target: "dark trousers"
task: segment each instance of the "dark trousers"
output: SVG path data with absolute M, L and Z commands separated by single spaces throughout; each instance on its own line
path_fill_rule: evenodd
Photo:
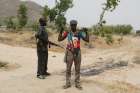
M 67 50 L 66 51 L 65 59 L 66 63 L 66 83 L 67 85 L 70 84 L 71 78 L 71 70 L 73 62 L 74 62 L 75 68 L 75 83 L 78 84 L 80 83 L 80 73 L 81 59 L 81 51 L 78 52 L 78 55 L 75 56 L 71 51 Z
M 47 71 L 48 57 L 48 51 L 43 51 L 39 50 L 37 51 L 38 59 L 38 64 L 37 75 L 45 75 Z

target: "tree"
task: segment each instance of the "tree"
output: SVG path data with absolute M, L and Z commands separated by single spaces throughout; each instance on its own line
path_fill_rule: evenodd
M 55 8 L 57 12 L 56 21 L 55 23 L 58 28 L 59 31 L 62 27 L 63 29 L 66 24 L 66 20 L 65 15 L 68 9 L 73 7 L 73 0 L 60 0 L 58 1 L 56 0 L 56 7 Z
M 63 29 L 66 24 L 66 20 L 65 15 L 68 9 L 73 7 L 73 0 L 56 0 L 56 5 L 52 8 L 50 9 L 47 5 L 44 7 L 42 15 L 46 18 L 47 18 L 49 22 L 54 22 L 58 30 L 60 30 L 60 28 L 62 28 L 63 26 Z
M 31 27 L 32 27 L 32 31 L 38 32 L 37 31 L 39 30 L 38 23 L 39 22 L 34 22 Z
M 73 7 L 73 0 L 60 0 L 58 1 L 56 0 L 56 8 L 58 11 L 59 16 L 60 15 L 65 14 L 68 9 Z
M 55 23 L 59 32 L 61 29 L 62 28 L 64 28 L 66 24 L 66 17 L 65 19 L 64 15 L 58 15 L 56 20 Z
M 27 23 L 28 20 L 27 13 L 28 10 L 25 4 L 23 3 L 21 4 L 20 5 L 18 11 L 18 15 L 17 16 L 19 23 L 20 28 L 24 27 Z
M 118 5 L 120 1 L 121 0 L 106 0 L 105 4 L 104 2 L 103 4 L 104 8 L 103 6 L 103 10 L 100 16 L 100 17 L 99 21 L 97 25 L 97 29 L 96 29 L 99 33 L 104 34 L 102 31 L 101 33 L 102 29 L 103 24 L 104 24 L 107 22 L 103 19 L 105 14 L 107 11 L 113 12 L 111 11 L 115 10 Z
M 6 19 L 5 22 L 8 29 L 11 30 L 11 29 L 14 30 L 16 29 L 16 25 L 14 21 L 14 17 L 10 17 Z
M 53 8 L 49 10 L 49 20 L 50 22 L 54 22 L 57 15 L 57 12 L 55 8 Z
M 106 0 L 105 4 L 104 2 L 103 4 L 104 8 L 103 6 L 103 11 L 101 13 L 100 18 L 98 24 L 97 24 L 95 29 L 95 33 L 103 37 L 106 37 L 107 44 L 112 43 L 113 43 L 113 38 L 110 32 L 110 34 L 105 34 L 105 32 L 103 30 L 103 25 L 107 22 L 104 20 L 104 16 L 106 12 L 110 11 L 111 12 L 116 9 L 116 8 L 118 5 L 120 1 L 121 0 Z M 109 41 L 109 42 L 108 43 L 108 41 Z
M 43 11 L 42 16 L 47 19 L 48 19 L 49 14 L 49 10 L 50 10 L 48 6 L 46 4 L 43 9 Z

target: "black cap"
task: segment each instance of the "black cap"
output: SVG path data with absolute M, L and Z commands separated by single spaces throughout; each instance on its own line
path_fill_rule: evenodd
M 77 20 L 71 20 L 70 23 L 70 25 L 77 25 Z
M 45 18 L 41 18 L 40 17 L 39 22 L 41 26 L 46 26 L 46 22 L 47 22 Z

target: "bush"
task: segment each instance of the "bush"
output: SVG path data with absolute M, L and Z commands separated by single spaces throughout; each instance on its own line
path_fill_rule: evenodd
M 23 3 L 21 4 L 20 5 L 18 11 L 17 17 L 19 22 L 19 27 L 21 28 L 25 26 L 27 24 L 28 20 L 27 13 L 28 9 L 24 3 Z
M 107 34 L 109 35 L 106 35 L 105 39 L 106 43 L 110 45 L 111 44 L 114 42 L 113 38 L 111 34 Z
M 2 22 L 0 20 L 0 26 L 2 26 Z
M 114 34 L 123 35 L 121 34 L 125 35 L 130 34 L 133 29 L 134 28 L 130 25 L 113 25 L 115 26 L 111 25 L 104 25 L 101 30 L 100 34 Z M 96 27 L 97 26 L 93 26 L 93 29 L 95 34 L 99 34 L 99 32 L 97 32 Z
M 66 23 L 66 17 L 65 19 L 64 15 L 58 15 L 57 19 L 56 19 L 55 23 L 57 27 L 58 31 L 60 31 L 60 29 L 65 27 Z
M 5 20 L 4 19 L 6 18 L 0 18 L 0 26 L 4 26 L 5 24 Z
M 10 30 L 10 29 L 15 30 L 18 28 L 18 24 L 16 20 L 16 19 L 13 18 L 15 17 L 10 17 L 6 19 L 5 22 L 6 27 Z
M 36 32 L 37 31 L 39 30 L 39 27 L 37 22 L 36 22 L 32 24 L 32 30 Z

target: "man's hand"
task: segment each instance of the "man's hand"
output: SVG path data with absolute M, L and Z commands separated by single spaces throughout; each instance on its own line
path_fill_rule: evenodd
M 89 38 L 88 29 L 84 27 L 83 29 L 82 27 L 82 31 L 85 32 L 86 36 L 86 37 L 83 38 L 84 41 L 89 42 Z
M 82 28 L 82 31 L 86 33 L 87 35 L 88 33 L 88 28 L 84 28 L 86 27 Z
M 58 41 L 63 41 L 67 36 L 68 35 L 64 36 L 62 35 L 64 30 L 64 29 L 65 28 L 61 27 L 58 38 Z
M 63 26 L 62 28 L 61 26 L 60 33 L 62 34 L 64 30 Z
M 81 29 L 83 29 L 83 31 L 87 31 L 89 30 L 85 27 Z

